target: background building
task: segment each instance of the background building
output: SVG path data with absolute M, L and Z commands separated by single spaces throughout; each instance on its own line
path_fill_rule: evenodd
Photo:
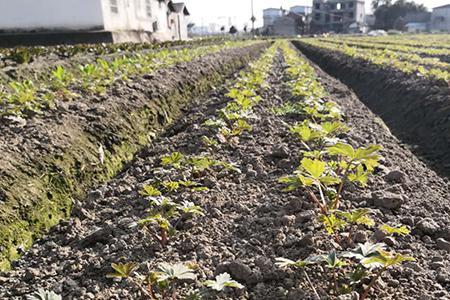
M 287 10 L 280 8 L 268 8 L 263 11 L 264 25 L 262 32 L 266 35 L 270 35 L 291 36 L 304 34 L 308 32 L 309 17 L 311 13 L 312 9 L 310 6 L 294 6 Z
M 282 17 L 283 13 L 283 12 L 282 8 L 269 8 L 263 10 L 263 23 L 264 28 L 268 28 L 266 27 L 273 25 L 276 20 Z
M 187 38 L 187 19 L 189 12 L 183 3 L 174 3 L 168 0 L 34 0 L 16 0 L 12 1 L 0 1 L 0 30 L 3 34 L 0 38 L 0 45 L 9 42 L 19 44 L 40 44 L 40 41 L 46 41 L 47 44 L 58 43 L 96 42 L 124 42 L 129 41 L 138 42 L 155 40 L 170 40 Z
M 431 18 L 431 29 L 432 31 L 443 32 L 450 32 L 450 4 L 433 8 Z
M 364 32 L 368 29 L 365 23 L 365 0 L 313 0 L 312 14 L 311 29 L 315 32 L 330 32 L 330 31 L 338 33 L 359 32 Z

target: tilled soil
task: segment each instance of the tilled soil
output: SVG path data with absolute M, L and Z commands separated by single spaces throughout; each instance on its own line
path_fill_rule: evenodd
M 278 54 L 269 78 L 270 87 L 262 93 L 262 100 L 255 110 L 258 117 L 251 121 L 254 129 L 251 134 L 243 134 L 237 147 L 225 147 L 209 153 L 215 159 L 235 163 L 243 173 L 210 171 L 198 181 L 211 189 L 206 192 L 182 192 L 171 197 L 175 201 L 190 200 L 204 208 L 206 215 L 192 220 L 183 220 L 178 224 L 179 231 L 166 249 L 162 249 L 146 232 L 128 225 L 146 216 L 149 201 L 138 194 L 142 186 L 160 176 L 160 156 L 176 151 L 189 155 L 197 155 L 208 152 L 201 142 L 201 136 L 212 134 L 201 124 L 226 103 L 226 86 L 201 99 L 169 130 L 138 156 L 132 164 L 117 178 L 91 191 L 86 200 L 75 207 L 71 219 L 63 222 L 33 246 L 23 259 L 14 263 L 13 271 L 0 275 L 0 298 L 20 299 L 24 295 L 40 287 L 51 289 L 63 295 L 64 299 L 139 299 L 141 295 L 137 288 L 124 282 L 117 282 L 106 278 L 112 262 L 134 261 L 140 264 L 140 274 L 152 269 L 162 262 L 196 262 L 199 266 L 200 279 L 212 278 L 214 274 L 227 271 L 237 280 L 246 286 L 245 290 L 227 294 L 224 299 L 311 299 L 313 294 L 300 273 L 281 270 L 274 266 L 274 259 L 281 256 L 292 259 L 300 259 L 317 252 L 330 250 L 330 242 L 316 218 L 315 207 L 302 192 L 282 193 L 278 178 L 291 172 L 298 166 L 298 154 L 302 147 L 288 131 L 286 124 L 297 121 L 297 116 L 276 116 L 271 112 L 273 107 L 292 100 L 286 83 L 285 64 Z M 433 172 L 396 139 L 381 120 L 368 110 L 347 87 L 318 69 L 320 80 L 330 93 L 330 98 L 340 104 L 352 129 L 345 139 L 354 146 L 364 146 L 371 142 L 383 145 L 383 163 L 378 169 L 367 190 L 348 188 L 345 194 L 344 207 L 372 207 L 377 223 L 403 223 L 413 228 L 410 236 L 394 239 L 384 236 L 379 232 L 361 232 L 355 235 L 360 243 L 368 239 L 381 240 L 397 251 L 414 256 L 417 260 L 392 269 L 383 278 L 372 299 L 450 299 L 450 270 L 446 262 L 450 259 L 450 226 L 448 192 L 448 183 Z M 310 274 L 313 283 L 324 298 L 329 279 Z
M 133 156 L 139 150 L 163 128 L 169 125 L 180 113 L 180 109 L 189 103 L 190 99 L 211 89 L 214 85 L 223 83 L 226 77 L 247 65 L 252 60 L 259 56 L 268 43 L 260 43 L 254 45 L 207 54 L 190 62 L 182 63 L 134 78 L 132 82 L 117 82 L 101 96 L 84 93 L 81 97 L 71 101 L 57 100 L 54 108 L 46 110 L 40 115 L 27 118 L 8 118 L 0 119 L 0 150 L 2 157 L 0 164 L 0 269 L 4 269 L 3 262 L 16 256 L 16 247 L 25 248 L 34 236 L 44 231 L 70 212 L 71 198 L 83 197 L 87 189 L 114 176 Z

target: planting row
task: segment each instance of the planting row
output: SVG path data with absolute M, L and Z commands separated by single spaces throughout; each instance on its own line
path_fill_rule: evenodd
M 400 45 L 419 47 L 426 48 L 435 48 L 450 49 L 450 37 L 448 34 L 426 35 L 422 35 L 401 35 L 389 36 L 367 37 L 361 36 L 357 38 L 348 38 L 352 40 L 367 42 L 377 44 Z
M 417 54 L 424 57 L 439 57 L 446 61 L 445 59 L 450 55 L 450 49 L 442 48 L 428 48 L 413 46 L 402 45 L 392 44 L 384 44 L 374 43 L 369 40 L 365 39 L 346 37 L 340 38 L 331 38 L 321 39 L 321 40 L 334 43 L 342 44 L 346 44 L 350 46 L 368 49 L 384 49 L 397 52 Z
M 198 215 L 204 215 L 203 209 L 191 202 L 176 203 L 172 199 L 175 193 L 179 193 L 186 189 L 199 192 L 208 191 L 208 187 L 201 185 L 214 170 L 218 170 L 223 173 L 241 171 L 230 163 L 213 160 L 215 150 L 219 147 L 232 147 L 239 144 L 239 138 L 244 132 L 253 130 L 247 120 L 257 117 L 251 109 L 262 99 L 258 94 L 266 87 L 266 79 L 277 49 L 277 44 L 273 44 L 257 62 L 251 65 L 249 71 L 241 72 L 237 81 L 230 89 L 227 95 L 231 101 L 225 107 L 218 111 L 217 118 L 207 120 L 203 125 L 210 128 L 210 136 L 202 136 L 202 141 L 209 151 L 203 155 L 191 157 L 179 152 L 175 152 L 161 158 L 161 168 L 153 169 L 154 179 L 144 186 L 141 194 L 149 201 L 150 207 L 148 216 L 136 223 L 155 241 L 159 243 L 162 252 L 175 237 L 179 224 Z M 165 263 L 160 265 L 157 269 L 144 276 L 134 273 L 140 264 L 132 262 L 111 265 L 115 272 L 106 276 L 125 279 L 138 286 L 149 299 L 165 299 L 170 296 L 177 300 L 181 291 L 177 290 L 182 282 L 187 279 L 192 281 L 198 278 L 194 271 L 199 267 L 194 264 L 184 264 L 180 263 L 173 265 Z M 207 297 L 215 297 L 217 293 L 231 287 L 240 289 L 244 286 L 232 279 L 227 272 L 216 275 L 215 280 L 208 280 L 203 283 L 208 289 L 195 289 L 195 283 L 190 287 L 184 286 L 184 299 L 199 299 Z
M 173 50 L 169 49 L 154 52 L 142 53 L 132 53 L 123 55 L 110 60 L 98 59 L 94 62 L 69 68 L 58 66 L 50 72 L 41 74 L 37 77 L 19 81 L 11 80 L 0 89 L 0 115 L 27 115 L 39 113 L 43 109 L 52 108 L 55 100 L 72 100 L 87 95 L 103 95 L 108 88 L 118 81 L 125 82 L 134 76 L 151 73 L 159 69 L 179 63 L 191 61 L 201 56 L 227 49 L 249 45 L 256 42 L 227 42 L 221 45 L 203 46 L 190 49 Z
M 356 186 L 362 190 L 370 184 L 370 177 L 378 165 L 381 157 L 377 152 L 382 148 L 378 145 L 371 145 L 355 148 L 342 139 L 349 130 L 348 126 L 343 122 L 344 116 L 335 102 L 324 100 L 326 92 L 317 80 L 315 70 L 286 43 L 282 43 L 286 61 L 289 66 L 287 71 L 292 81 L 289 84 L 293 95 L 298 101 L 284 111 L 277 111 L 277 113 L 295 112 L 305 119 L 301 122 L 291 125 L 290 130 L 300 141 L 304 147 L 300 154 L 300 164 L 293 175 L 280 178 L 280 182 L 286 185 L 285 191 L 288 192 L 300 189 L 306 193 L 312 203 L 316 205 L 318 218 L 324 229 L 334 241 L 325 249 L 318 249 L 316 254 L 303 258 L 293 260 L 279 257 L 278 262 L 279 267 L 289 267 L 301 270 L 306 280 L 317 299 L 321 298 L 307 272 L 320 272 L 324 282 L 331 282 L 330 286 L 325 288 L 328 297 L 344 294 L 359 293 L 359 299 L 366 299 L 385 271 L 391 267 L 414 258 L 387 250 L 387 245 L 370 240 L 356 245 L 353 238 L 356 232 L 375 227 L 375 222 L 371 217 L 372 211 L 367 208 L 350 209 L 342 205 L 344 189 Z M 379 229 L 390 235 L 407 235 L 410 231 L 404 226 L 398 225 L 378 224 Z M 318 266 L 325 265 L 326 270 Z
M 61 59 L 70 58 L 79 55 L 85 55 L 90 54 L 94 56 L 120 53 L 125 52 L 140 52 L 144 50 L 153 50 L 178 46 L 197 45 L 201 44 L 220 43 L 225 40 L 218 38 L 210 39 L 191 41 L 173 41 L 158 43 L 132 43 L 110 44 L 90 44 L 68 45 L 25 47 L 20 47 L 0 49 L 0 61 L 5 64 L 9 61 L 19 64 L 26 64 L 32 62 L 41 57 L 57 57 Z
M 450 81 L 450 73 L 448 64 L 435 59 L 426 58 L 422 58 L 412 54 L 386 50 L 366 49 L 350 46 L 343 42 L 342 43 L 324 42 L 320 40 L 312 39 L 304 39 L 300 42 L 316 47 L 333 51 L 337 51 L 353 58 L 358 58 L 379 66 L 394 68 L 399 70 L 407 74 L 417 74 L 417 75 L 436 80 L 441 80 L 444 82 Z

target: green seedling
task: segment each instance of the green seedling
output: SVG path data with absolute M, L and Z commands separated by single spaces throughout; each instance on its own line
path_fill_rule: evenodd
M 117 263 L 112 263 L 111 266 L 114 271 L 113 273 L 109 273 L 105 276 L 108 278 L 115 278 L 126 279 L 131 277 L 136 270 L 137 270 L 138 266 L 136 263 L 129 262 L 127 263 L 121 263 L 115 264 Z
M 395 227 L 392 227 L 386 224 L 384 224 L 380 226 L 379 229 L 388 235 L 392 235 L 396 234 L 400 236 L 404 236 L 410 234 L 410 230 L 405 226 L 403 225 Z
M 378 254 L 361 260 L 361 264 L 366 267 L 373 268 L 379 268 L 378 272 L 374 276 L 369 284 L 360 296 L 360 300 L 365 300 L 369 294 L 371 290 L 376 284 L 378 280 L 387 269 L 392 266 L 398 265 L 404 262 L 409 261 L 414 261 L 414 258 L 407 256 L 402 255 L 398 253 L 389 252 L 379 249 Z
M 203 283 L 207 286 L 207 287 L 211 289 L 219 292 L 224 290 L 227 288 L 233 288 L 242 289 L 245 287 L 239 283 L 231 278 L 231 276 L 227 273 L 223 273 L 217 276 L 216 275 L 215 280 L 208 280 Z
M 28 300 L 62 300 L 62 296 L 61 296 L 57 294 L 52 291 L 45 290 L 43 289 L 39 289 L 39 290 L 30 295 L 27 295 L 26 298 Z
M 291 268 L 291 267 L 300 269 L 305 277 L 315 296 L 317 300 L 321 299 L 308 274 L 305 269 L 308 266 L 317 263 L 317 260 L 313 258 L 308 258 L 304 260 L 300 260 L 294 261 L 284 258 L 278 257 L 280 258 L 276 258 L 276 262 L 275 265 L 281 268 Z
M 160 292 L 162 299 L 169 299 L 169 297 L 174 300 L 178 298 L 178 286 L 181 282 L 188 281 L 192 281 L 196 280 L 197 276 L 193 271 L 192 266 L 185 265 L 181 263 L 174 264 L 162 263 L 158 266 L 156 271 L 150 273 L 147 279 L 148 286 L 147 290 L 151 291 L 152 297 L 156 299 L 154 296 L 157 292 Z
M 165 247 L 168 243 L 171 237 L 175 235 L 177 226 L 181 220 L 181 213 L 184 213 L 186 216 L 191 218 L 198 215 L 203 216 L 204 214 L 203 209 L 191 202 L 187 201 L 184 202 L 180 205 L 165 197 L 154 197 L 151 201 L 151 208 L 147 217 L 138 222 L 139 225 L 143 226 L 152 237 L 159 242 L 162 247 Z M 146 226 L 155 224 L 158 228 L 158 233 L 156 234 Z M 175 222 L 175 226 L 171 224 Z

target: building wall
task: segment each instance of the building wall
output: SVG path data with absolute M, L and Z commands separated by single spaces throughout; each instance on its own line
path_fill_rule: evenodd
M 269 9 L 265 9 L 263 12 L 264 27 L 267 27 L 273 25 L 275 21 L 281 17 L 282 16 L 282 12 L 280 9 L 270 8 Z
M 78 30 L 96 30 L 104 28 L 101 0 L 5 0 L 0 1 L 0 2 L 0 30 L 9 32 L 14 31 L 34 31 L 51 30 L 55 31 Z
M 312 17 L 312 21 L 316 31 L 325 31 L 348 32 L 350 25 L 355 23 L 363 25 L 365 16 L 365 6 L 364 1 L 358 0 L 313 0 Z
M 189 17 L 185 15 L 183 14 L 185 13 L 175 13 L 177 14 L 172 14 L 172 18 L 176 19 L 175 20 L 176 29 L 175 30 L 178 34 L 174 34 L 174 39 L 183 40 L 189 39 L 188 38 L 188 29 Z
M 450 32 L 450 7 L 446 7 L 442 8 L 437 8 L 433 9 L 432 13 L 431 22 L 431 30 L 434 31 L 441 31 Z

